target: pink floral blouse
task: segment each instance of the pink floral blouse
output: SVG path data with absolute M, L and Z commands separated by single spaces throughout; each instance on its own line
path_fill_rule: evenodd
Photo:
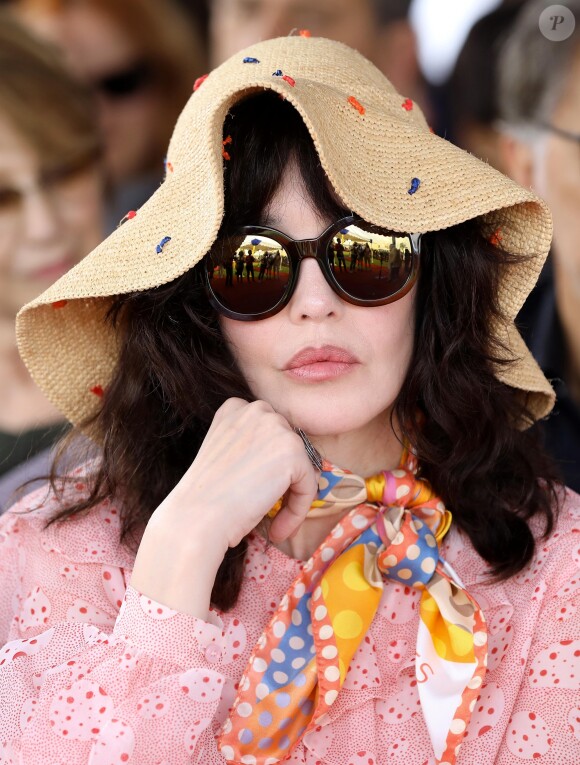
M 208 622 L 172 610 L 128 587 L 134 555 L 118 542 L 119 526 L 117 508 L 107 501 L 84 516 L 41 530 L 45 517 L 55 511 L 57 501 L 42 488 L 0 518 L 0 646 L 0 682 L 0 764 L 29 765 L 178 765 L 185 763 L 224 765 L 214 737 L 227 716 L 252 647 L 303 564 L 290 558 L 256 535 L 250 539 L 240 600 L 231 612 L 212 611 Z M 484 582 L 485 564 L 458 530 L 450 531 L 441 551 L 483 608 L 490 632 L 488 673 L 456 765 L 516 765 L 532 761 L 541 765 L 580 765 L 580 496 L 568 492 L 555 533 L 539 545 L 531 565 L 506 583 L 489 585 Z M 434 760 L 419 701 L 414 663 L 419 591 L 388 582 L 378 612 L 351 665 L 346 680 L 325 724 L 308 733 L 285 762 L 315 765 L 431 765 Z M 81 482 L 71 492 L 84 492 Z

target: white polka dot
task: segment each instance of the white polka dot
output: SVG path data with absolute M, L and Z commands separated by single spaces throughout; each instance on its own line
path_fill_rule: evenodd
M 437 510 L 441 511 L 439 512 L 444 512 L 445 510 L 445 506 L 443 502 L 439 501 L 436 505 Z
M 244 765 L 257 765 L 257 760 L 255 756 L 251 755 L 243 755 L 241 758 L 240 762 Z
M 301 625 L 302 621 L 302 617 L 300 613 L 296 608 L 292 612 L 292 623 L 296 626 L 297 626 Z
M 304 647 L 304 640 L 298 636 L 294 636 L 290 638 L 289 643 L 290 647 L 295 650 L 298 650 Z
M 302 657 L 299 657 L 293 660 L 292 659 L 291 666 L 295 669 L 301 669 L 306 663 L 306 659 Z
M 333 633 L 333 629 L 331 625 L 327 624 L 322 626 L 319 632 L 319 635 L 321 639 L 326 640 L 332 637 Z
M 258 672 L 265 672 L 268 666 L 266 662 L 263 658 L 259 657 L 255 657 L 253 661 L 253 668 Z
M 406 555 L 406 557 L 410 560 L 415 560 L 420 554 L 420 549 L 418 545 L 412 544 L 407 548 Z
M 305 584 L 301 582 L 300 582 L 294 586 L 294 596 L 297 598 L 301 598 L 304 594 L 306 590 Z
M 412 571 L 411 570 L 407 568 L 402 568 L 404 569 L 400 569 L 397 573 L 397 576 L 402 579 L 406 580 L 410 579 L 412 575 Z
M 365 516 L 359 515 L 355 515 L 351 520 L 353 526 L 357 529 L 362 529 L 366 526 L 368 522 Z
M 325 669 L 324 674 L 325 678 L 330 682 L 334 682 L 338 680 L 340 676 L 340 672 L 337 666 L 330 666 Z
M 288 682 L 288 675 L 285 673 L 281 671 L 277 671 L 273 673 L 273 678 L 276 682 L 280 684 L 284 684 Z
M 397 478 L 403 478 L 406 476 L 406 472 L 403 470 L 399 469 L 395 469 L 391 471 L 392 475 Z
M 285 634 L 286 628 L 285 624 L 281 621 L 277 621 L 273 623 L 272 631 L 276 637 L 281 638 Z
M 253 711 L 252 705 L 247 702 L 242 702 L 237 707 L 236 711 L 238 715 L 245 718 L 250 716 Z
M 337 539 L 343 536 L 344 532 L 344 530 L 342 526 L 336 526 L 332 531 L 331 533 L 332 537 Z
M 405 484 L 401 484 L 403 485 L 398 486 L 396 490 L 396 498 L 399 499 L 407 495 L 410 491 L 410 487 Z
M 485 645 L 487 642 L 487 636 L 485 632 L 479 631 L 474 633 L 473 640 L 474 638 L 474 644 L 479 647 Z
M 288 594 L 285 594 L 282 599 L 280 603 L 280 609 L 284 611 L 288 610 L 289 600 Z
M 322 656 L 327 659 L 332 659 L 336 657 L 338 653 L 338 648 L 334 645 L 329 645 L 322 648 Z
M 228 718 L 224 723 L 222 728 L 222 732 L 225 734 L 229 734 L 233 728 L 233 724 L 230 718 Z
M 321 556 L 322 560 L 326 562 L 330 560 L 334 557 L 334 553 L 335 554 L 333 549 L 329 547 L 324 547 L 321 552 Z
M 248 677 L 245 676 L 240 680 L 239 687 L 242 691 L 245 691 L 249 689 L 250 685 L 250 681 Z
M 402 532 L 399 531 L 395 536 L 392 541 L 393 546 L 394 545 L 398 545 L 402 544 L 404 540 L 404 536 Z
M 482 683 L 482 679 L 481 677 L 476 675 L 468 682 L 467 687 L 471 689 L 475 689 L 480 687 Z
M 269 693 L 269 689 L 267 685 L 264 683 L 259 683 L 256 687 L 256 695 L 259 700 L 261 700 L 266 697 Z
M 389 567 L 393 566 L 397 564 L 397 558 L 394 554 L 390 554 L 386 556 L 385 557 L 383 562 L 385 566 Z
M 327 614 L 327 609 L 325 606 L 321 605 L 315 609 L 314 615 L 315 619 L 319 621 L 323 619 L 324 619 Z
M 285 654 L 282 650 L 278 648 L 274 648 L 271 652 L 271 659 L 277 663 L 281 663 L 284 662 L 286 658 Z
M 452 722 L 450 726 L 450 731 L 455 734 L 463 733 L 466 727 L 466 724 L 464 720 L 457 718 L 455 718 Z
M 318 586 L 314 591 L 312 597 L 312 599 L 316 601 L 317 600 L 322 596 L 322 590 L 320 586 Z
M 413 526 L 416 531 L 418 531 L 423 528 L 423 522 L 417 519 L 414 519 L 413 522 Z
M 432 534 L 428 534 L 425 536 L 425 540 L 427 544 L 427 545 L 433 548 L 436 547 L 437 543 L 435 538 Z
M 221 747 L 221 753 L 226 760 L 233 760 L 234 758 L 234 751 L 232 747 L 227 745 Z
M 313 628 L 311 623 L 309 623 L 306 628 L 307 634 L 311 636 L 313 635 Z
M 327 691 L 324 698 L 327 705 L 329 706 L 334 703 L 338 695 L 338 691 L 336 690 L 329 690 L 331 691 Z
M 424 573 L 428 574 L 432 574 L 436 567 L 436 563 L 435 559 L 431 558 L 427 558 L 421 562 L 421 568 Z

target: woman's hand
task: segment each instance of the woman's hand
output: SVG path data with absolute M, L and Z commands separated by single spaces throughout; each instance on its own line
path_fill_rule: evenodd
M 269 533 L 272 541 L 280 541 L 292 535 L 302 523 L 317 492 L 318 472 L 309 460 L 302 440 L 283 417 L 264 401 L 249 402 L 233 397 L 221 406 L 193 463 L 173 490 L 153 514 L 148 524 L 136 557 L 131 583 L 137 590 L 173 608 L 206 618 L 216 573 L 228 547 L 234 547 L 260 522 L 280 497 L 285 496 L 283 507 L 272 523 Z

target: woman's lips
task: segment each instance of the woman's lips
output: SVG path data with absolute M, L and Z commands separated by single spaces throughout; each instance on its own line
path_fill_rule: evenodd
M 306 348 L 296 353 L 283 369 L 291 377 L 305 381 L 319 382 L 332 379 L 348 373 L 354 369 L 360 362 L 355 356 L 345 349 L 333 346 L 324 346 L 320 348 Z

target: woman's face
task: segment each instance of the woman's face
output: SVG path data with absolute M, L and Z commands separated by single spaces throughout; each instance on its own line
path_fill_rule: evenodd
M 256 322 L 242 322 L 222 317 L 222 328 L 237 361 L 255 396 L 268 402 L 294 426 L 301 427 L 311 436 L 327 436 L 364 429 L 374 423 L 382 428 L 403 383 L 413 351 L 415 287 L 399 301 L 383 306 L 370 308 L 355 306 L 345 302 L 331 289 L 314 259 L 307 259 L 301 262 L 298 283 L 289 304 L 275 316 Z M 295 168 L 286 171 L 279 188 L 265 214 L 273 227 L 296 239 L 307 239 L 319 236 L 333 221 L 320 218 Z M 327 362 L 301 363 L 297 356 L 307 349 L 333 349 L 346 359 L 346 363 Z M 300 365 L 291 370 L 294 359 Z M 247 221 L 248 226 L 258 222 Z
M 99 171 L 94 167 L 73 171 L 65 166 L 46 172 L 34 150 L 23 139 L 0 113 L 0 315 L 12 319 L 20 307 L 41 293 L 98 244 L 102 237 L 102 183 Z

